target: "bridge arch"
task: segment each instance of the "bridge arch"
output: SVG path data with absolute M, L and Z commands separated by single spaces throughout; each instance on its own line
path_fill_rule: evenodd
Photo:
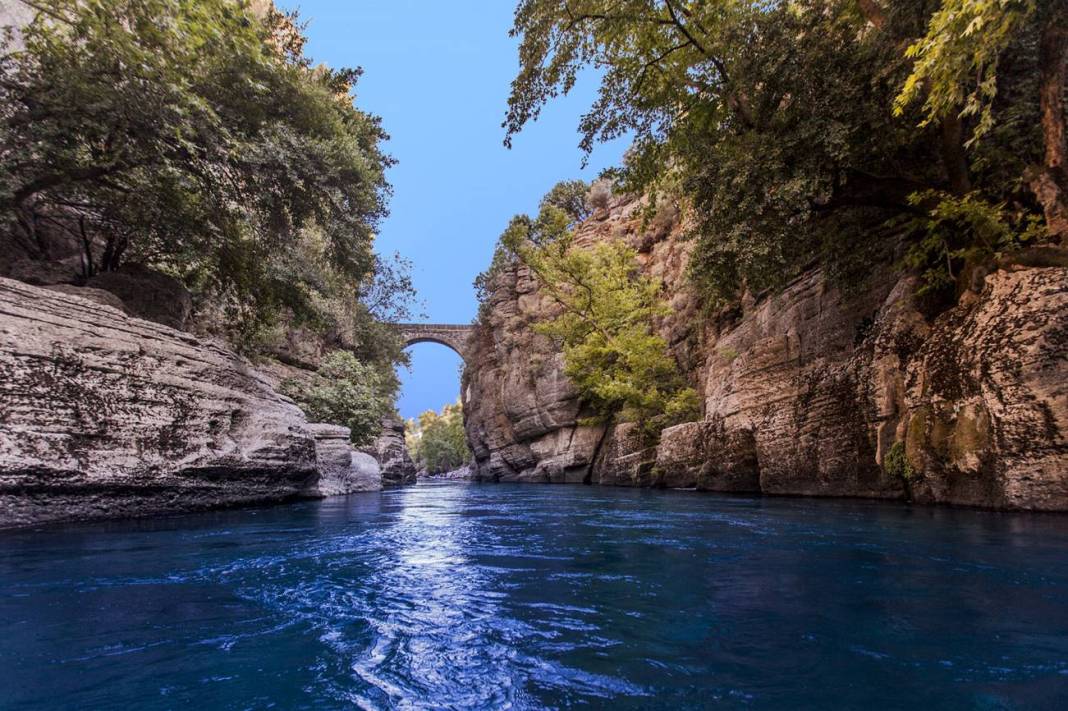
M 474 329 L 472 325 L 450 324 L 423 324 L 403 323 L 393 325 L 403 338 L 405 347 L 416 344 L 427 342 L 439 344 L 449 348 L 455 352 L 466 362 L 467 358 L 467 342 Z

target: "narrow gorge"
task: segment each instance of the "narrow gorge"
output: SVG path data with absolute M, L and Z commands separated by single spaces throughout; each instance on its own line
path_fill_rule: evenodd
M 1068 693 L 1068 0 L 514 0 L 510 2 L 342 2 L 338 0 L 0 0 L 0 710 L 348 709 L 424 711 L 976 709 L 1062 711 Z

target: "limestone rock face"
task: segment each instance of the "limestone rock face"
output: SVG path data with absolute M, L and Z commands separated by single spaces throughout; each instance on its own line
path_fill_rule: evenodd
M 727 430 L 722 419 L 681 424 L 664 430 L 657 448 L 655 467 L 659 475 L 657 483 L 668 488 L 695 488 L 699 490 L 750 493 L 760 492 L 760 470 L 756 454 L 755 437 L 751 430 L 743 429 Z
M 319 475 L 315 482 L 303 493 L 308 496 L 323 497 L 378 490 L 382 489 L 382 478 L 379 464 L 371 455 L 353 449 L 350 443 L 350 430 L 346 427 L 328 424 L 317 423 L 309 425 L 307 429 L 315 437 L 316 455 Z
M 382 432 L 373 444 L 361 450 L 375 459 L 381 469 L 381 482 L 383 486 L 415 484 L 417 477 L 417 469 L 410 456 L 404 438 L 404 423 L 398 419 L 390 417 L 383 421 Z
M 85 299 L 0 278 L 0 526 L 139 515 L 295 498 L 316 475 L 316 450 L 302 414 L 292 402 L 276 393 L 258 372 L 229 351 L 186 334 Z
M 653 469 L 656 461 L 656 448 L 644 440 L 637 425 L 633 423 L 625 423 L 615 426 L 609 431 L 600 458 L 596 460 L 596 483 L 619 486 L 650 486 L 657 483 Z
M 377 487 L 362 483 L 357 490 L 370 490 L 384 486 L 403 485 L 415 483 L 417 478 L 416 466 L 411 459 L 405 443 L 403 422 L 392 417 L 383 420 L 381 433 L 371 444 L 356 451 L 353 461 L 366 469 L 373 462 L 376 469 Z M 294 357 L 286 357 L 285 361 L 280 351 L 258 363 L 258 368 L 273 388 L 280 389 L 285 381 L 292 379 L 299 380 L 307 378 L 317 368 L 315 364 L 331 346 L 320 338 L 309 335 L 305 344 L 299 347 L 300 351 L 310 356 L 311 363 Z M 289 330 L 288 341 L 299 342 L 299 331 Z M 298 350 L 289 350 L 289 356 L 293 355 Z M 345 445 L 348 436 L 346 428 Z
M 45 287 L 51 290 L 60 293 L 75 296 L 107 306 L 114 308 L 124 313 L 128 313 L 124 303 L 116 296 L 110 292 L 95 288 L 75 286 L 70 284 L 56 284 Z
M 673 213 L 644 222 L 635 210 L 641 203 L 611 197 L 580 227 L 575 241 L 625 240 L 637 249 L 643 271 L 661 280 L 672 309 L 655 325 L 703 400 L 703 420 L 665 429 L 654 447 L 630 423 L 611 427 L 579 425 L 586 416 L 551 343 L 533 332 L 531 324 L 553 314 L 553 306 L 523 268 L 504 269 L 495 279 L 471 345 L 463 382 L 465 426 L 474 456 L 472 475 L 479 480 L 592 483 L 777 494 L 897 498 L 997 508 L 1068 510 L 1068 268 L 1046 258 L 1039 267 L 1020 263 L 987 276 L 936 319 L 926 317 L 914 298 L 917 283 L 888 269 L 849 294 L 835 287 L 819 269 L 810 270 L 776 293 L 745 297 L 739 305 L 712 316 L 699 311 L 685 279 L 689 245 Z
M 989 276 L 980 298 L 971 306 L 960 307 L 938 318 L 906 371 L 906 408 L 898 434 L 904 441 L 911 471 L 910 482 L 914 498 L 921 501 L 941 501 L 971 505 L 1048 510 L 1068 510 L 1068 268 L 1035 268 L 1016 271 L 999 271 Z
M 554 312 L 554 303 L 540 291 L 528 268 L 505 268 L 490 287 L 488 300 L 469 346 L 462 386 L 466 433 L 473 452 L 472 477 L 484 481 L 524 481 L 558 483 L 651 484 L 650 456 L 639 457 L 641 463 L 616 462 L 627 455 L 620 448 L 635 439 L 627 427 L 611 429 L 582 422 L 594 413 L 584 410 L 573 386 L 563 372 L 563 359 L 549 339 L 535 333 L 530 326 Z M 656 324 L 686 368 L 696 370 L 701 353 L 696 338 L 697 304 L 683 286 L 690 242 L 671 238 L 678 230 L 678 212 L 668 208 L 655 216 L 646 227 L 636 209 L 640 204 L 603 193 L 592 217 L 579 227 L 575 243 L 586 246 L 605 240 L 623 240 L 636 249 L 645 271 L 665 283 L 665 293 L 671 294 L 672 317 Z
M 716 423 L 717 434 L 704 428 L 706 459 L 720 456 L 744 460 L 754 453 L 759 471 L 759 491 L 778 494 L 878 497 L 901 497 L 905 488 L 900 478 L 883 473 L 871 429 L 881 419 L 869 397 L 869 387 L 879 391 L 890 385 L 873 382 L 873 346 L 862 325 L 872 321 L 870 329 L 879 334 L 885 324 L 879 314 L 895 284 L 875 281 L 851 299 L 829 286 L 819 270 L 805 274 L 780 292 L 751 305 L 736 322 L 705 333 L 705 365 L 700 380 L 703 386 L 705 419 Z M 712 479 L 705 482 L 705 488 L 719 488 Z M 723 483 L 736 481 L 732 474 Z

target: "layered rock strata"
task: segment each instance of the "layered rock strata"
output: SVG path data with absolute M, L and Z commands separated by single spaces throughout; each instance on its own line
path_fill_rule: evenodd
M 0 526 L 136 515 L 283 500 L 299 496 L 318 476 L 315 441 L 299 408 L 275 392 L 261 375 L 246 362 L 219 346 L 90 300 L 0 278 Z
M 756 493 L 894 498 L 1008 509 L 1068 510 L 1068 268 L 1021 259 L 978 281 L 951 309 L 927 319 L 914 298 L 916 283 L 887 270 L 853 293 L 843 293 L 817 268 L 806 273 L 778 292 L 753 298 L 712 317 L 701 313 L 684 280 L 688 245 L 671 219 L 643 222 L 633 202 L 616 199 L 580 227 L 577 241 L 626 240 L 638 250 L 643 269 L 663 281 L 672 313 L 656 324 L 703 400 L 703 419 L 666 429 L 654 444 L 639 436 L 634 425 L 582 425 L 587 415 L 562 371 L 562 362 L 552 343 L 532 331 L 531 325 L 554 311 L 525 268 L 505 269 L 494 281 L 478 328 L 471 341 L 463 388 L 467 432 L 474 454 L 473 475 L 480 480 L 596 483 L 633 486 L 661 486 Z

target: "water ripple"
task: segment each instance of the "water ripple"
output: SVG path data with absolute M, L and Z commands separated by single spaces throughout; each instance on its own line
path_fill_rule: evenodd
M 589 488 L 439 484 L 290 506 L 13 534 L 0 537 L 0 615 L 7 635 L 0 636 L 0 708 L 173 708 L 189 704 L 219 708 L 491 709 L 696 707 L 775 708 L 1055 707 L 1068 691 L 1068 522 L 1058 517 L 1001 516 L 853 502 L 772 500 Z

